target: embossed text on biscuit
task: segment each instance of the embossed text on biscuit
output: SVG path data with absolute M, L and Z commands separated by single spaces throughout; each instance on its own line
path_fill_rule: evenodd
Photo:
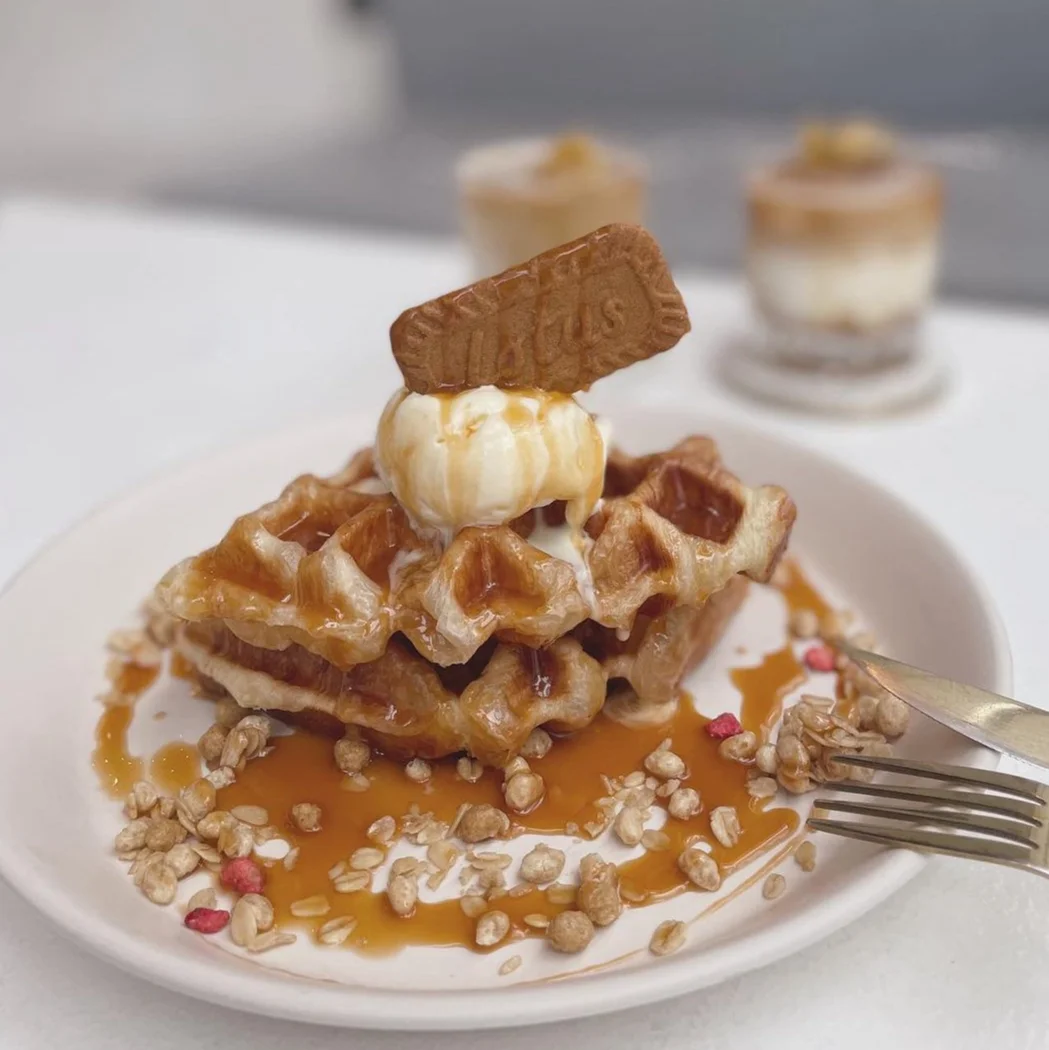
M 601 377 L 672 347 L 690 328 L 687 312 L 655 240 L 641 227 L 612 224 L 504 272 L 404 312 L 390 329 L 393 351 L 408 388 L 419 393 L 449 392 L 490 384 L 505 388 L 531 387 L 569 393 L 584 389 Z

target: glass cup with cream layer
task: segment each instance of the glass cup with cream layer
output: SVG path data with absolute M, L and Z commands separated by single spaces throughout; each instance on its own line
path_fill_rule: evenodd
M 457 175 L 463 231 L 473 257 L 473 271 L 480 276 L 498 272 L 612 222 L 643 224 L 648 182 L 647 166 L 637 154 L 601 143 L 588 135 L 574 134 L 551 138 L 520 139 L 497 142 L 468 151 L 459 161 Z
M 928 391 L 938 376 L 925 344 L 922 322 L 934 293 L 938 269 L 943 191 L 938 173 L 901 155 L 892 133 L 877 124 L 856 121 L 839 124 L 809 124 L 803 127 L 794 156 L 751 173 L 746 186 L 747 219 L 746 278 L 758 325 L 732 372 L 753 392 L 812 407 L 843 411 L 887 408 Z

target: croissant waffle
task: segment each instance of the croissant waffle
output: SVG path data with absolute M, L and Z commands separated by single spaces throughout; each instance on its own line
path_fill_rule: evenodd
M 624 640 L 613 630 L 588 619 L 573 632 L 587 654 L 598 660 L 608 681 L 608 697 L 604 711 L 618 720 L 642 726 L 667 721 L 677 703 L 677 690 L 682 679 L 702 661 L 719 640 L 746 597 L 750 585 L 744 577 L 737 576 L 701 606 L 677 606 L 656 617 L 638 616 L 630 636 Z
M 475 667 L 465 666 L 444 674 L 395 637 L 379 659 L 342 670 L 295 644 L 276 652 L 245 643 L 219 622 L 183 624 L 177 646 L 205 679 L 217 684 L 244 707 L 266 710 L 307 723 L 312 729 L 341 732 L 345 725 L 356 725 L 393 756 L 433 758 L 465 750 L 489 765 L 502 765 L 518 751 L 532 729 L 542 724 L 557 732 L 571 732 L 589 725 L 604 703 L 606 679 L 600 664 L 585 653 L 576 638 L 564 637 L 541 649 L 498 642 L 479 653 Z
M 606 493 L 625 487 L 626 495 L 607 497 L 585 526 L 594 543 L 587 557 L 595 593 L 594 621 L 621 630 L 630 629 L 639 609 L 700 606 L 738 574 L 763 582 L 768 580 L 785 548 L 797 512 L 793 503 L 783 490 L 773 485 L 750 489 L 722 467 L 715 443 L 711 439 L 692 437 L 665 453 L 632 460 L 620 454 L 613 456 L 606 474 Z
M 229 694 L 245 708 L 266 709 L 324 731 L 357 725 L 392 753 L 433 757 L 465 750 L 491 765 L 506 762 L 537 725 L 568 732 L 589 724 L 610 695 L 609 713 L 627 720 L 654 720 L 673 702 L 680 679 L 715 643 L 746 594 L 745 575 L 766 580 L 787 540 L 795 511 L 788 496 L 776 488 L 749 489 L 722 468 L 714 442 L 692 437 L 665 453 L 635 458 L 613 451 L 606 468 L 605 499 L 586 527 L 593 539 L 588 559 L 594 585 L 592 618 L 568 564 L 545 554 L 528 543 L 539 513 L 554 519 L 558 507 L 535 511 L 508 526 L 464 529 L 444 551 L 414 531 L 400 506 L 378 488 L 367 449 L 331 479 L 304 476 L 291 483 L 277 500 L 237 520 L 218 546 L 173 568 L 157 588 L 163 605 L 182 621 L 177 644 L 204 684 Z
M 635 459 L 614 453 L 606 470 L 606 498 L 586 526 L 594 541 L 586 557 L 593 584 L 593 612 L 580 593 L 572 567 L 528 544 L 529 519 L 511 525 L 463 529 L 446 549 L 416 532 L 392 496 L 374 491 L 369 453 L 360 454 L 341 472 L 328 480 L 306 475 L 293 481 L 276 501 L 238 519 L 217 546 L 174 567 L 158 585 L 157 596 L 170 614 L 191 622 L 220 620 L 245 643 L 278 651 L 293 643 L 343 669 L 379 659 L 393 636 L 402 634 L 423 658 L 441 667 L 465 663 L 490 639 L 533 647 L 548 645 L 590 617 L 603 626 L 629 632 L 640 609 L 651 615 L 681 605 L 700 606 L 738 573 L 767 580 L 788 538 L 795 506 L 780 488 L 750 489 L 721 467 L 713 441 L 690 438 L 667 453 Z

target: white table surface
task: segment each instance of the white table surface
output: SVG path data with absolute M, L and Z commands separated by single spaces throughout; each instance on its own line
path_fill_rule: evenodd
M 0 208 L 0 579 L 89 510 L 172 463 L 321 414 L 360 409 L 373 414 L 397 381 L 385 331 L 402 307 L 454 286 L 465 269 L 456 250 L 432 242 L 324 235 L 36 200 L 18 200 Z M 903 891 L 869 916 L 791 960 L 690 997 L 612 1017 L 492 1035 L 353 1034 L 260 1019 L 185 999 L 107 967 L 68 941 L 0 882 L 0 1048 L 133 1046 L 318 1050 L 337 1046 L 471 1050 L 498 1041 L 505 1050 L 536 1046 L 642 1046 L 649 1050 L 774 1046 L 779 1050 L 836 1044 L 856 1050 L 886 1046 L 1031 1049 L 1049 1044 L 1049 883 L 1010 871 L 939 859 Z M 848 462 L 920 508 L 969 557 L 994 595 L 1014 649 L 1016 695 L 1049 708 L 1049 561 L 1044 554 L 1049 507 L 1045 450 L 1049 443 L 1049 316 L 949 307 L 935 317 L 935 333 L 951 359 L 955 382 L 949 397 L 920 414 L 861 425 L 814 420 L 753 407 L 720 391 L 706 375 L 703 350 L 738 324 L 743 308 L 739 288 L 729 281 L 679 275 L 697 334 L 677 351 L 606 382 L 598 402 L 628 393 L 643 404 L 684 399 L 696 409 L 743 417 Z

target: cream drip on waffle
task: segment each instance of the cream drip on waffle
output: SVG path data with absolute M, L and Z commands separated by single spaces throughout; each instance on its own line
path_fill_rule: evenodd
M 566 523 L 559 525 L 548 525 L 539 514 L 537 522 L 527 541 L 534 547 L 553 557 L 565 562 L 571 567 L 575 575 L 578 589 L 588 608 L 592 611 L 597 607 L 592 576 L 585 555 L 592 542 L 583 531 L 574 529 Z
M 375 451 L 378 474 L 417 525 L 450 535 L 470 525 L 497 525 L 509 522 L 530 510 L 560 500 L 566 501 L 566 521 L 577 535 L 601 497 L 606 455 L 606 441 L 595 419 L 569 395 L 537 390 L 505 391 L 490 385 L 453 394 L 422 394 L 399 390 L 386 406 L 379 425 Z

